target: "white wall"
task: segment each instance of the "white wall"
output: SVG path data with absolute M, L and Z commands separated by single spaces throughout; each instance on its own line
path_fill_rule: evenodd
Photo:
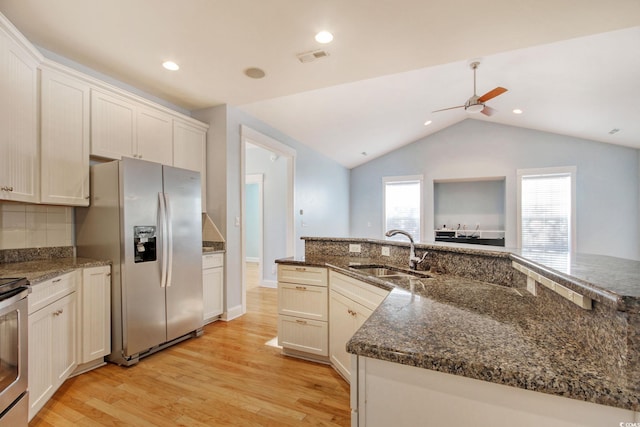
M 353 237 L 382 238 L 382 176 L 424 174 L 425 225 L 430 228 L 434 221 L 433 180 L 445 179 L 506 176 L 506 247 L 516 247 L 516 169 L 575 165 L 577 169 L 576 197 L 577 211 L 577 248 L 578 252 L 601 254 L 640 260 L 640 246 L 637 238 L 640 234 L 638 221 L 640 208 L 639 169 L 640 157 L 636 149 L 470 119 L 462 122 L 353 169 L 351 175 L 350 229 Z M 425 241 L 433 241 L 431 234 L 425 234 Z
M 345 237 L 349 235 L 349 170 L 279 131 L 234 107 L 225 105 L 192 112 L 193 117 L 211 125 L 207 137 L 207 212 L 218 226 L 226 240 L 226 310 L 231 309 L 241 304 L 242 298 L 241 273 L 242 269 L 240 227 L 235 227 L 235 217 L 240 217 L 240 186 L 244 184 L 244 178 L 240 173 L 240 161 L 241 149 L 240 126 L 245 125 L 296 150 L 294 209 L 295 215 L 296 255 L 304 255 L 304 242 L 298 239 L 302 236 L 334 236 Z M 300 208 L 304 210 L 303 218 L 299 215 Z M 302 227 L 302 218 L 306 226 Z M 284 253 L 275 257 L 284 257 Z M 270 268 L 265 261 L 265 268 Z

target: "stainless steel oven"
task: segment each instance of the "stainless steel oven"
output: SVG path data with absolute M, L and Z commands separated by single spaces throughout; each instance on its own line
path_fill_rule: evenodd
M 27 351 L 28 341 L 28 313 L 27 296 L 30 291 L 29 282 L 23 278 L 0 279 L 0 427 L 10 427 L 27 426 L 28 422 L 28 355 Z

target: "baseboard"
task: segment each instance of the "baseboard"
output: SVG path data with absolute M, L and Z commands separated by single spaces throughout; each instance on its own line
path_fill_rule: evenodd
M 262 287 L 273 288 L 277 288 L 277 281 L 273 280 L 263 280 L 261 285 Z
M 221 316 L 221 320 L 225 321 L 229 321 L 239 317 L 243 315 L 244 313 L 242 307 L 242 305 L 238 305 L 229 309 Z
M 261 258 L 251 257 L 246 257 L 245 261 L 247 262 L 258 263 L 259 263 L 260 259 Z

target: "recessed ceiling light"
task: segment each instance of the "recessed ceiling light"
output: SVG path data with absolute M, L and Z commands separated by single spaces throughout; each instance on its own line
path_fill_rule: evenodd
M 320 31 L 315 35 L 315 39 L 318 43 L 325 44 L 329 43 L 333 40 L 333 36 L 330 32 L 326 31 Z
M 249 77 L 255 79 L 260 79 L 264 77 L 265 77 L 266 73 L 261 69 L 256 67 L 252 67 L 245 70 L 244 73 Z
M 429 120 L 425 122 L 424 125 L 427 126 L 431 124 L 432 122 L 432 120 Z
M 621 131 L 619 130 L 621 129 L 615 128 L 611 130 L 608 133 L 611 135 L 613 135 Z
M 164 68 L 168 70 L 175 71 L 179 69 L 180 68 L 179 65 L 172 61 L 166 61 L 162 64 Z
M 362 156 L 367 156 L 368 154 L 368 153 L 364 151 L 362 152 L 361 153 Z
M 515 114 L 522 114 L 523 112 L 523 110 L 519 109 L 514 109 L 513 112 Z

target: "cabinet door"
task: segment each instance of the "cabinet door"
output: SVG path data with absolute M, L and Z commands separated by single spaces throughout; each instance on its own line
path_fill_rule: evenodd
M 173 165 L 172 121 L 172 117 L 167 114 L 149 108 L 139 107 L 137 113 L 137 133 L 136 137 L 138 158 L 168 165 Z
M 75 292 L 50 305 L 51 316 L 53 316 L 52 331 L 53 340 L 51 353 L 53 358 L 52 370 L 53 369 L 54 384 L 56 388 L 66 380 L 77 365 L 76 328 L 77 317 L 76 312 L 76 294 Z
M 90 98 L 90 90 L 87 84 L 79 80 L 51 70 L 42 69 L 41 77 L 41 202 L 46 203 L 68 205 L 88 206 L 89 198 Z
M 205 321 L 209 321 L 223 313 L 223 269 L 222 267 L 203 269 L 203 303 L 204 313 L 203 317 Z
M 78 344 L 79 350 L 79 364 L 87 363 L 103 357 L 111 352 L 111 318 L 110 314 L 111 282 L 110 266 L 102 267 L 88 268 L 83 270 L 82 283 L 79 292 L 79 340 Z
M 15 43 L 0 28 L 0 199 L 27 202 L 38 202 L 39 193 L 39 178 L 37 115 L 38 102 L 37 83 L 37 63 L 31 56 Z
M 329 320 L 330 328 L 329 334 L 330 344 L 330 360 L 334 367 L 342 374 L 345 379 L 350 380 L 350 370 L 351 356 L 346 350 L 346 344 L 356 331 L 354 308 L 355 303 L 337 292 L 331 290 L 329 303 L 330 311 L 330 316 Z
M 206 131 L 186 123 L 175 120 L 173 122 L 173 165 L 181 168 L 199 171 L 201 175 L 202 199 L 202 212 L 206 211 Z
M 134 104 L 126 99 L 92 89 L 91 94 L 91 155 L 114 159 L 120 159 L 124 156 L 136 156 L 135 143 L 136 108 Z
M 29 411 L 29 419 L 31 419 L 46 402 L 54 392 L 53 365 L 53 338 L 52 334 L 53 316 L 51 311 L 47 309 L 43 309 L 29 315 L 28 320 L 28 365 Z

